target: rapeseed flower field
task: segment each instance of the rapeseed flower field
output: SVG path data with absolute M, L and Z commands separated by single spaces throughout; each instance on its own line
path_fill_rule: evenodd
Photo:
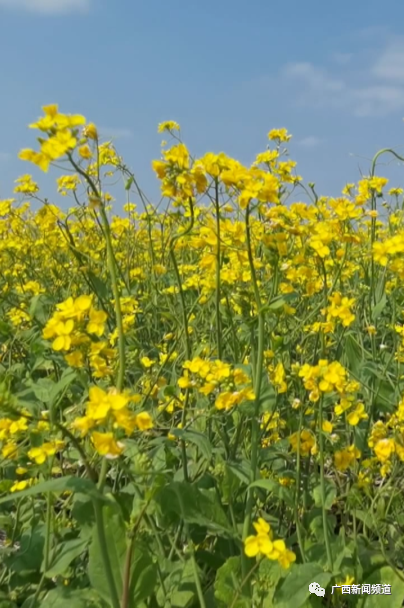
M 164 137 L 160 159 L 152 162 L 166 206 L 150 204 L 133 173 L 110 142 L 100 140 L 96 126 L 81 115 L 62 114 L 57 105 L 43 106 L 43 116 L 29 126 L 39 134 L 34 147 L 20 151 L 26 172 L 15 180 L 14 198 L 0 200 L 0 528 L 0 607 L 5 608 L 69 607 L 118 608 L 234 608 L 378 606 L 386 599 L 372 594 L 346 598 L 337 585 L 391 586 L 389 608 L 400 607 L 404 596 L 403 493 L 404 467 L 404 191 L 375 172 L 381 154 L 399 156 L 391 149 L 377 153 L 367 175 L 335 197 L 318 197 L 314 184 L 305 185 L 286 149 L 291 136 L 284 128 L 269 131 L 266 148 L 249 167 L 221 153 L 194 158 L 183 141 L 179 125 L 170 120 L 157 127 Z M 65 211 L 44 198 L 28 170 L 30 164 L 55 174 L 57 192 L 68 200 Z M 116 214 L 110 189 L 121 179 L 124 214 Z M 313 580 L 327 590 L 326 599 L 311 595 L 308 589 Z

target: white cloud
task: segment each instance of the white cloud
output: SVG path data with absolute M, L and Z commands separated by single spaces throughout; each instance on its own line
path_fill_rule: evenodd
M 315 136 L 308 136 L 304 138 L 295 142 L 298 145 L 303 147 L 310 148 L 316 147 L 322 143 L 321 139 Z
M 343 109 L 359 117 L 381 116 L 404 109 L 404 38 L 398 38 L 388 41 L 372 62 L 371 55 L 367 54 L 367 63 L 340 75 L 337 66 L 332 70 L 308 62 L 302 63 L 294 63 L 285 65 L 281 73 L 283 82 L 293 89 L 287 96 L 296 104 L 312 107 L 334 108 Z
M 104 138 L 120 139 L 125 138 L 127 139 L 133 136 L 132 130 L 125 128 L 117 128 L 99 127 L 98 130 L 101 137 Z
M 339 65 L 344 65 L 348 64 L 351 60 L 352 59 L 352 55 L 353 54 L 349 53 L 335 52 L 331 57 L 333 61 Z
M 375 40 L 379 42 L 384 40 L 391 35 L 388 27 L 383 25 L 378 25 L 374 26 L 370 26 L 359 29 L 352 32 L 352 37 L 356 40 L 360 39 L 365 40 L 369 40 L 374 44 Z
M 360 116 L 371 116 L 384 115 L 404 108 L 404 87 L 396 86 L 372 85 L 355 90 L 351 92 L 352 97 L 356 103 L 354 110 L 355 115 Z
M 346 86 L 342 79 L 330 75 L 328 71 L 311 63 L 299 63 L 287 64 L 283 69 L 282 74 L 284 82 L 293 87 L 294 93 L 290 96 L 295 104 L 314 107 L 334 106 L 340 104 L 340 100 L 344 99 Z
M 3 7 L 10 9 L 21 10 L 44 14 L 63 14 L 71 12 L 85 12 L 89 10 L 91 0 L 0 0 L 0 8 Z
M 394 42 L 390 43 L 378 57 L 371 70 L 372 73 L 375 77 L 395 82 L 404 82 L 404 40 L 397 40 Z
M 327 71 L 308 62 L 302 62 L 300 63 L 295 63 L 287 64 L 284 69 L 284 76 L 289 79 L 300 79 L 310 90 L 317 92 L 325 92 L 323 91 L 334 92 L 341 91 L 346 87 L 342 80 L 334 78 L 328 75 Z

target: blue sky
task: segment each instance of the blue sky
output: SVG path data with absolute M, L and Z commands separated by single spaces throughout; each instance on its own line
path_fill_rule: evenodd
M 157 134 L 157 123 L 170 118 L 181 123 L 182 135 L 193 155 L 223 151 L 249 165 L 257 153 L 266 149 L 268 130 L 285 126 L 293 135 L 289 151 L 306 183 L 313 180 L 320 195 L 338 195 L 345 183 L 368 173 L 370 159 L 380 147 L 393 147 L 404 155 L 404 31 L 404 3 L 399 0 L 341 0 L 337 3 L 315 0 L 275 2 L 268 0 L 188 0 L 0 0 L 0 59 L 1 73 L 0 118 L 0 199 L 11 196 L 14 179 L 27 171 L 39 178 L 47 196 L 52 197 L 57 170 L 46 176 L 16 157 L 20 148 L 35 146 L 35 133 L 26 126 L 41 114 L 41 105 L 58 102 L 62 112 L 83 114 L 96 123 L 104 136 L 113 137 L 118 150 L 135 172 L 144 191 L 156 200 L 160 192 L 149 163 L 160 156 L 161 136 Z M 404 171 L 394 163 L 377 171 L 392 179 L 392 185 L 404 185 Z

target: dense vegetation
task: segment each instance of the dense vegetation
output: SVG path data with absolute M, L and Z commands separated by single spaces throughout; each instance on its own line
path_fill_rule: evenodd
M 318 197 L 313 183 L 305 187 L 284 147 L 291 137 L 284 128 L 269 132 L 270 145 L 249 168 L 221 153 L 194 159 L 181 139 L 177 123 L 162 123 L 158 129 L 172 139 L 152 166 L 161 182 L 163 204 L 150 205 L 131 172 L 110 142 L 100 142 L 96 127 L 79 115 L 64 115 L 52 104 L 32 127 L 40 131 L 37 148 L 23 150 L 19 156 L 46 171 L 58 168 L 57 191 L 71 200 L 73 207 L 63 210 L 43 199 L 31 174 L 16 179 L 15 198 L 0 201 L 1 376 L 0 395 L 0 526 L 4 532 L 0 549 L 0 607 L 214 608 L 330 606 L 401 607 L 404 594 L 403 553 L 404 363 L 404 236 L 403 189 L 387 189 L 387 179 L 375 175 L 377 155 L 366 178 L 347 186 L 337 198 Z M 123 177 L 122 197 L 116 204 L 109 191 Z M 308 592 L 313 580 L 326 589 L 324 599 Z M 336 585 L 354 585 L 348 599 Z M 114 205 L 124 203 L 123 214 L 114 213 Z M 383 597 L 388 584 L 392 595 Z

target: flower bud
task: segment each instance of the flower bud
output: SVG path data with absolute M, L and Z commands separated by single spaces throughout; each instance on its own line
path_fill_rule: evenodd
M 98 134 L 97 129 L 94 123 L 90 123 L 85 127 L 84 131 L 84 135 L 88 138 L 90 139 L 97 140 L 98 138 Z

